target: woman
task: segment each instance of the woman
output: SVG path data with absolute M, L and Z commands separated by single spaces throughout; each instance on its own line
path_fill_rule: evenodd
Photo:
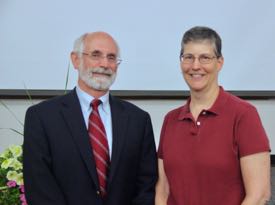
M 221 39 L 215 31 L 206 27 L 193 27 L 185 33 L 182 40 L 180 57 L 181 67 L 184 78 L 190 89 L 190 97 L 185 105 L 169 112 L 164 119 L 158 153 L 159 171 L 159 178 L 156 188 L 156 205 L 258 205 L 265 204 L 270 196 L 270 151 L 269 142 L 255 107 L 247 102 L 236 97 L 225 91 L 218 83 L 218 75 L 223 65 L 224 61 L 221 51 Z

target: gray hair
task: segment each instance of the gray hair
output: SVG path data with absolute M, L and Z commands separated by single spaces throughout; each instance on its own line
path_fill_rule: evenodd
M 78 53 L 76 54 L 81 55 L 82 51 L 83 53 L 84 47 L 84 41 L 88 33 L 86 33 L 82 35 L 74 41 L 73 52 Z
M 222 51 L 221 53 L 222 45 L 222 41 L 220 37 L 216 31 L 208 27 L 198 26 L 197 26 L 190 29 L 184 33 L 181 43 L 181 48 L 180 57 L 184 52 L 184 45 L 190 42 L 207 41 L 208 41 L 213 44 L 215 53 L 217 57 L 222 57 Z
M 73 52 L 77 53 L 80 56 L 84 49 L 84 43 L 85 39 L 89 33 L 85 33 L 82 35 L 74 41 Z M 120 57 L 120 49 L 117 42 L 113 39 L 118 49 L 118 57 Z

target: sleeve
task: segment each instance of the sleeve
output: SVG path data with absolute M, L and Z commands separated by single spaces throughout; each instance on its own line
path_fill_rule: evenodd
M 249 106 L 249 108 L 242 114 L 238 120 L 237 125 L 235 132 L 235 137 L 236 135 L 239 152 L 240 157 L 257 153 L 262 152 L 270 151 L 270 148 L 269 141 L 263 126 L 258 113 L 255 107 L 253 106 Z
M 156 182 L 158 177 L 157 170 L 157 157 L 153 131 L 152 126 L 151 120 L 149 114 L 145 115 L 147 116 L 145 122 L 145 127 L 143 139 L 141 150 L 141 157 L 139 160 L 138 173 L 136 185 L 137 189 L 136 188 L 137 192 L 135 199 L 134 197 L 132 205 L 154 205 L 155 189 Z
M 158 158 L 163 159 L 163 143 L 165 135 L 166 128 L 167 122 L 168 121 L 167 118 L 168 118 L 167 115 L 164 119 L 164 120 L 161 131 L 159 144 L 158 148 L 158 152 L 157 155 L 158 153 Z
M 66 205 L 65 200 L 63 195 L 60 189 L 52 172 L 51 163 L 51 156 L 50 151 L 46 137 L 46 134 L 44 130 L 40 119 L 34 107 L 30 107 L 26 113 L 24 129 L 23 157 L 23 170 L 25 190 L 28 205 Z

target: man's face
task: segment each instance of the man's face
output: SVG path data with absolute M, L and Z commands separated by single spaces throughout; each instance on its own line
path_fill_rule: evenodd
M 214 46 L 211 42 L 207 41 L 199 41 L 197 42 L 190 42 L 184 45 L 184 54 L 186 61 L 181 61 L 181 69 L 185 80 L 189 87 L 191 91 L 199 91 L 208 90 L 214 87 L 218 86 L 218 74 L 223 64 L 223 58 L 221 57 L 218 58 L 215 53 Z M 192 63 L 188 62 L 191 57 L 195 60 Z
M 76 67 L 79 72 L 79 83 L 84 84 L 89 87 L 95 90 L 105 91 L 109 90 L 110 87 L 114 81 L 116 76 L 117 67 L 118 67 L 116 59 L 117 59 L 118 51 L 117 45 L 111 37 L 103 33 L 98 33 L 94 34 L 91 34 L 86 37 L 84 41 L 84 46 L 83 53 L 79 55 Z

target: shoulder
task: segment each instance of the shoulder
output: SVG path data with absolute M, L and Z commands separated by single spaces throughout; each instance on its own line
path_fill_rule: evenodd
M 149 116 L 148 112 L 144 110 L 136 105 L 128 101 L 120 99 L 116 97 L 112 96 L 110 96 L 110 101 L 111 109 L 115 109 L 120 110 L 124 112 L 126 112 L 131 115 L 142 116 Z
M 74 91 L 71 91 L 64 95 L 58 96 L 48 99 L 42 101 L 36 104 L 31 106 L 28 108 L 27 112 L 30 111 L 43 112 L 48 112 L 49 110 L 54 111 L 57 109 L 59 109 L 60 105 L 61 105 L 69 101 L 77 100 L 77 97 Z
M 256 111 L 256 107 L 254 105 L 247 101 L 238 97 L 233 95 L 233 94 L 226 92 L 227 97 L 228 96 L 227 100 L 227 104 L 229 105 L 231 109 L 235 110 L 239 113 L 242 114 L 240 113 L 245 113 L 251 111 Z
M 178 119 L 181 113 L 183 112 L 187 109 L 187 105 L 183 105 L 183 106 L 178 107 L 168 112 L 165 116 L 165 121 L 170 120 Z

